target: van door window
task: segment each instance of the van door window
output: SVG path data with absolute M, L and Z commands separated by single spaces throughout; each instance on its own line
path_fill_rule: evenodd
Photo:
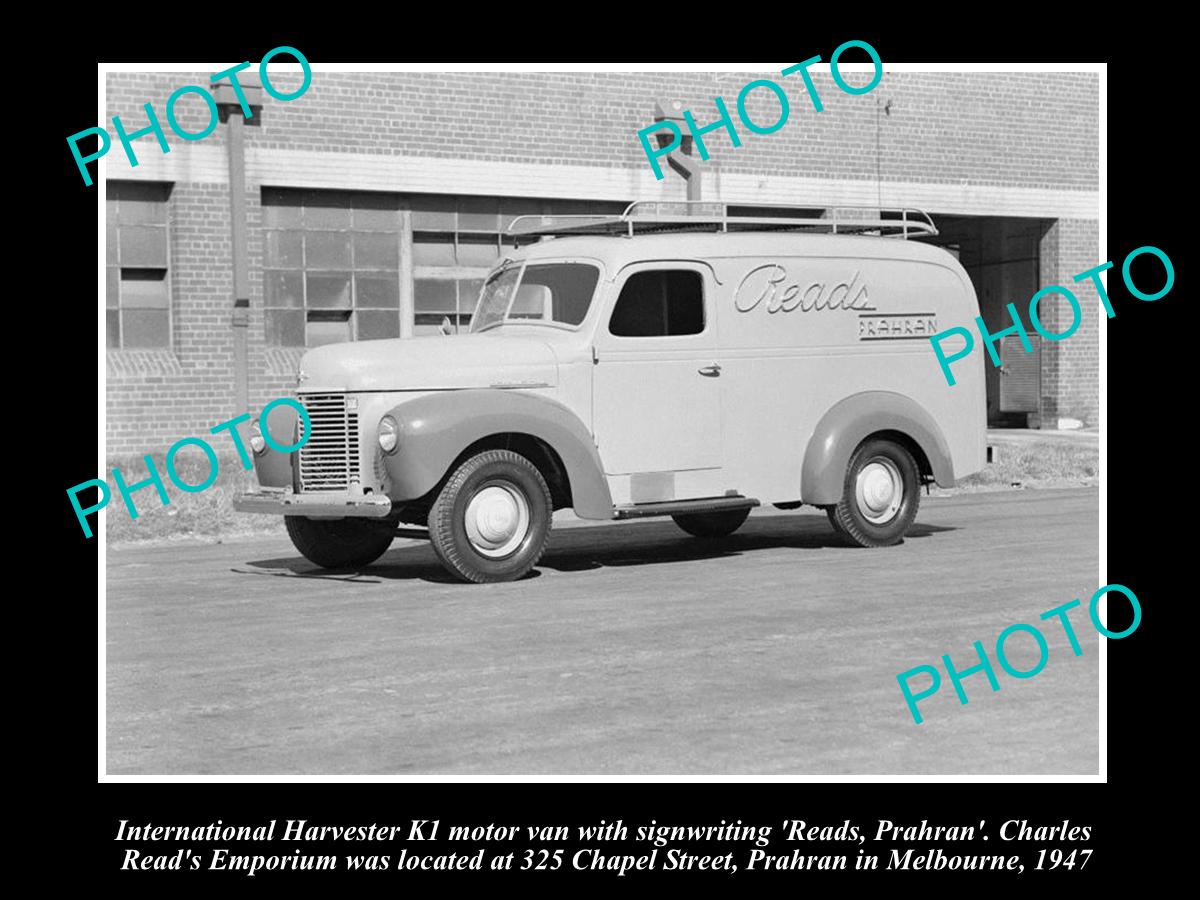
M 610 319 L 609 328 L 611 335 L 625 337 L 648 337 L 677 336 L 699 334 L 704 330 L 704 305 L 702 276 L 699 272 L 688 270 L 652 270 L 634 273 L 625 282 Z

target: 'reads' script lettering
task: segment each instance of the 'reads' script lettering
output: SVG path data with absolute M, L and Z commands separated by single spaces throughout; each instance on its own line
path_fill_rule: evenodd
M 789 281 L 787 269 L 779 263 L 768 263 L 750 270 L 743 278 L 734 293 L 734 306 L 740 312 L 751 312 L 766 300 L 765 308 L 768 313 L 843 309 L 868 311 L 878 309 L 870 304 L 867 284 L 859 282 L 861 272 L 856 271 L 850 280 L 834 283 L 830 286 L 827 282 L 812 282 L 801 290 L 801 283 Z

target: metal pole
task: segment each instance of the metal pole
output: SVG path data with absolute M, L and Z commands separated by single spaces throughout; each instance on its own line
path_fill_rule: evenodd
M 687 198 L 688 202 L 699 202 L 702 198 L 702 170 L 697 161 L 687 156 L 679 154 L 672 154 L 667 157 L 668 165 L 683 177 L 686 183 Z M 697 207 L 689 205 L 686 214 L 697 215 L 701 212 Z
M 413 337 L 415 317 L 413 273 L 413 264 L 412 215 L 410 210 L 401 210 L 399 293 L 400 321 L 400 337 L 404 338 Z
M 248 380 L 247 333 L 249 325 L 249 277 L 247 261 L 247 242 L 245 186 L 244 121 L 241 110 L 230 110 L 228 121 L 229 172 L 234 300 L 232 323 L 234 352 L 234 415 L 244 412 L 249 409 Z

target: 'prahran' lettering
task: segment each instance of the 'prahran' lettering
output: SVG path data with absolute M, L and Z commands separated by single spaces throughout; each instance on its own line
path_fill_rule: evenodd
M 931 336 L 937 331 L 936 318 L 913 315 L 895 315 L 872 317 L 860 317 L 858 337 L 897 338 Z

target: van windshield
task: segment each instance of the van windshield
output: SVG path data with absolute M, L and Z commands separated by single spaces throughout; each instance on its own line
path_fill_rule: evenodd
M 599 269 L 589 263 L 564 263 L 513 264 L 502 268 L 493 274 L 484 285 L 471 326 L 471 332 L 478 332 L 503 323 L 546 324 L 573 327 L 582 323 L 588 312 L 599 278 Z

